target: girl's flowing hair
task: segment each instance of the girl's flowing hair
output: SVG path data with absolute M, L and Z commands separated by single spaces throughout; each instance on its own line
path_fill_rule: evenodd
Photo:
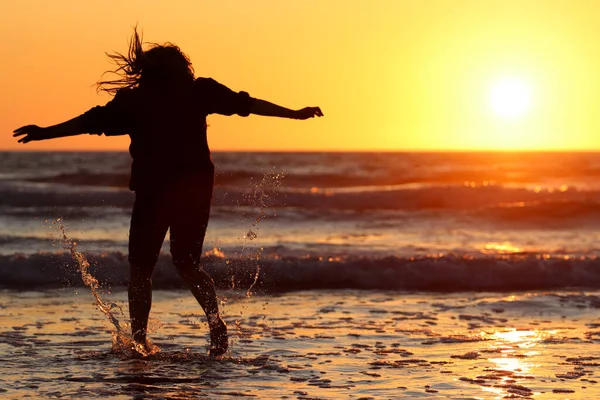
M 97 83 L 98 90 L 104 91 L 112 95 L 116 94 L 120 89 L 136 87 L 140 85 L 161 88 L 166 87 L 183 82 L 187 82 L 194 79 L 194 70 L 188 57 L 181 51 L 179 47 L 171 43 L 160 44 L 150 44 L 150 48 L 144 52 L 143 47 L 142 37 L 138 32 L 136 27 L 130 40 L 127 54 L 115 52 L 107 55 L 117 68 L 113 70 L 106 71 L 103 75 L 108 73 L 118 76 L 114 79 L 101 81 Z

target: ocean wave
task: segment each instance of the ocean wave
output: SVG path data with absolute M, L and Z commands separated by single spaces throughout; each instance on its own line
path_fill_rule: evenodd
M 416 184 L 453 185 L 465 182 L 479 184 L 518 184 L 522 186 L 534 184 L 559 186 L 566 185 L 594 186 L 600 175 L 599 153 L 507 153 L 503 152 L 445 153 L 375 153 L 305 152 L 301 153 L 253 152 L 214 152 L 213 157 L 217 173 L 217 181 L 224 185 L 237 185 L 252 180 L 256 180 L 269 173 L 285 174 L 285 186 L 303 188 L 330 188 Z M 131 158 L 126 152 L 22 152 L 17 153 L 3 152 L 0 161 L 1 179 L 22 179 L 39 182 L 67 184 L 71 185 L 127 187 Z
M 239 187 L 232 187 L 220 185 L 215 187 L 213 204 L 219 206 L 248 206 L 291 207 L 311 209 L 350 210 L 356 211 L 373 210 L 414 210 L 443 209 L 470 210 L 482 208 L 501 207 L 505 204 L 531 204 L 580 202 L 584 201 L 589 203 L 600 202 L 600 191 L 582 191 L 574 190 L 552 191 L 538 191 L 519 188 L 496 186 L 483 186 L 473 187 L 462 185 L 452 185 L 428 187 L 416 187 L 410 186 L 354 188 L 341 190 L 313 188 L 309 189 L 287 188 L 275 182 L 268 181 Z M 26 186 L 5 184 L 0 186 L 0 206 L 17 207 L 96 207 L 100 206 L 131 207 L 134 197 L 133 193 L 124 189 L 114 190 L 66 187 Z
M 25 179 L 30 182 L 43 183 L 49 183 L 78 186 L 99 186 L 125 188 L 129 188 L 130 172 L 114 173 L 99 173 L 88 171 L 79 171 L 75 173 L 62 173 L 50 176 L 32 177 Z M 248 172 L 249 171 L 237 171 L 226 173 L 216 173 L 216 183 L 222 185 L 236 185 L 262 179 L 264 174 Z
M 204 267 L 211 275 L 219 288 L 250 288 L 258 271 L 257 291 L 282 291 L 326 289 L 407 290 L 452 292 L 459 291 L 511 291 L 574 288 L 600 288 L 600 260 L 595 258 L 551 258 L 533 255 L 523 256 L 487 256 L 478 258 L 453 256 L 407 258 L 390 256 L 386 257 L 262 257 L 257 261 L 256 256 L 238 257 L 226 257 L 222 254 L 213 253 L 204 258 Z M 76 262 L 66 253 L 41 253 L 30 255 L 0 255 L 0 285 L 5 288 L 20 289 L 33 289 L 84 285 L 79 276 Z M 91 272 L 106 287 L 125 286 L 128 278 L 128 264 L 126 255 L 119 252 L 105 254 L 86 254 L 92 265 Z M 154 274 L 154 287 L 159 288 L 180 288 L 184 286 L 167 255 L 161 255 Z
M 242 169 L 231 168 L 217 169 L 215 175 L 216 185 L 239 187 L 253 185 L 270 175 L 277 175 L 284 187 L 305 189 L 318 188 L 322 190 L 348 188 L 369 188 L 403 186 L 452 186 L 456 185 L 499 186 L 507 184 L 524 187 L 537 186 L 554 186 L 557 181 L 568 182 L 581 184 L 585 187 L 589 186 L 589 181 L 598 176 L 598 170 L 588 170 L 580 176 L 575 176 L 562 170 L 536 171 L 519 171 L 486 169 L 482 170 L 470 169 L 441 170 L 434 168 L 419 170 L 410 165 L 399 168 L 390 167 L 371 170 L 364 165 L 357 165 L 354 170 L 342 171 L 322 171 L 322 167 L 309 170 L 283 164 L 279 167 L 261 167 L 241 165 Z M 80 186 L 96 186 L 128 188 L 130 176 L 129 170 L 107 171 L 97 171 L 85 169 L 74 171 L 45 171 L 20 178 L 26 181 L 31 182 Z M 551 185 L 541 183 L 549 180 L 553 181 Z M 4 179 L 11 179 L 9 175 Z
M 571 224 L 596 225 L 600 223 L 600 202 L 596 200 L 587 200 L 583 199 L 569 200 L 564 200 L 560 199 L 555 201 L 549 200 L 542 201 L 524 202 L 502 203 L 495 206 L 476 210 L 472 214 L 477 217 L 486 218 L 499 222 L 527 224 L 539 227 L 542 225 L 566 225 Z
M 129 185 L 130 173 L 96 173 L 85 171 L 80 171 L 76 173 L 61 173 L 51 176 L 31 177 L 26 181 L 45 183 L 55 183 L 82 186 L 95 186 L 118 187 L 128 187 Z

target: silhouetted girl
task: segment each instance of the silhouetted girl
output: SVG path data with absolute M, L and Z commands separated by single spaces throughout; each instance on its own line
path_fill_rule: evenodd
M 309 107 L 295 111 L 250 96 L 245 92 L 235 92 L 210 78 L 195 78 L 190 60 L 174 44 L 154 45 L 143 51 L 141 37 L 134 31 L 127 55 L 117 53 L 109 56 L 119 67 L 113 72 L 119 75 L 118 79 L 100 82 L 99 87 L 115 96 L 105 106 L 97 106 L 71 120 L 44 128 L 33 125 L 24 126 L 13 132 L 21 143 L 82 134 L 129 135 L 131 139 L 130 152 L 133 160 L 130 187 L 136 194 L 131 221 L 129 243 L 130 278 L 128 290 L 132 333 L 135 341 L 146 346 L 146 332 L 152 297 L 152 276 L 166 232 L 170 228 L 170 249 L 175 266 L 206 314 L 209 323 L 211 343 L 210 354 L 215 356 L 222 355 L 227 350 L 228 344 L 226 325 L 220 317 L 213 279 L 199 266 L 202 248 L 209 217 L 214 178 L 214 169 L 207 141 L 206 115 L 214 114 L 247 116 L 251 114 L 297 119 L 304 119 L 323 115 L 319 107 Z

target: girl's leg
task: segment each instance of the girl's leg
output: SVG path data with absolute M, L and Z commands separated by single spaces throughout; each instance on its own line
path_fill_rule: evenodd
M 133 339 L 140 344 L 146 344 L 146 339 L 147 327 L 152 300 L 152 274 L 154 266 L 145 266 L 130 264 L 130 279 L 128 287 L 129 309 Z
M 226 326 L 219 313 L 218 304 L 214 283 L 212 279 L 200 266 L 190 262 L 174 262 L 180 274 L 189 287 L 192 293 L 205 312 L 209 324 L 211 343 L 210 354 L 214 356 L 219 356 L 225 353 L 228 347 L 228 339 Z
M 219 317 L 218 302 L 214 282 L 210 276 L 198 265 L 192 262 L 176 261 L 174 263 L 180 275 L 187 284 L 190 290 L 202 308 L 209 319 L 209 325 L 211 322 L 210 318 L 214 319 Z
M 171 252 L 175 266 L 179 273 L 206 314 L 210 329 L 211 343 L 211 355 L 219 356 L 225 353 L 228 346 L 227 331 L 226 326 L 219 314 L 218 302 L 213 279 L 200 267 L 200 261 L 203 243 L 210 213 L 210 202 L 212 195 L 212 178 L 206 181 L 192 186 L 182 185 L 177 197 L 177 206 L 175 214 L 171 220 L 170 229 Z
M 148 321 L 152 300 L 152 276 L 168 226 L 168 221 L 164 213 L 160 193 L 137 192 L 131 220 L 129 244 L 130 278 L 128 288 L 129 310 L 133 339 L 139 343 L 145 345 Z

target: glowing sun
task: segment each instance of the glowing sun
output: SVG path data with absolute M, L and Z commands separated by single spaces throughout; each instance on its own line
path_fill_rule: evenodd
M 523 80 L 516 78 L 507 78 L 496 81 L 492 86 L 489 95 L 490 106 L 495 114 L 503 118 L 512 119 L 520 117 L 527 113 L 531 106 L 531 90 L 529 85 Z

